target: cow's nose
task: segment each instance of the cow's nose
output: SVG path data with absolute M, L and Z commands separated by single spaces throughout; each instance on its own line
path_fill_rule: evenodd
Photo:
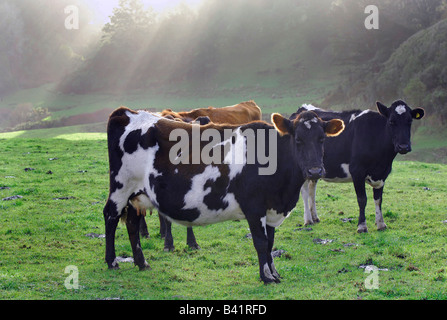
M 324 172 L 323 168 L 319 167 L 313 167 L 315 168 L 308 169 L 308 179 L 312 180 L 316 180 L 321 178 L 322 177 Z
M 401 154 L 405 154 L 411 151 L 411 146 L 408 144 L 399 144 L 397 147 L 397 151 Z

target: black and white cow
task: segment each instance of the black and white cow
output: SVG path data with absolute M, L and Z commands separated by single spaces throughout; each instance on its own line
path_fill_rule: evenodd
M 110 168 L 110 193 L 104 209 L 106 240 L 106 262 L 111 269 L 118 268 L 114 246 L 116 226 L 120 218 L 125 219 L 135 263 L 142 270 L 149 268 L 142 251 L 138 232 L 141 215 L 146 209 L 155 208 L 170 220 L 186 226 L 205 225 L 230 220 L 247 219 L 259 261 L 260 276 L 264 283 L 279 282 L 280 277 L 274 266 L 271 254 L 275 230 L 295 207 L 303 182 L 307 179 L 319 179 L 323 173 L 323 142 L 326 135 L 331 136 L 339 134 L 345 126 L 341 120 L 322 121 L 312 112 L 303 112 L 293 122 L 277 114 L 272 115 L 273 126 L 260 121 L 240 126 L 210 124 L 202 126 L 188 124 L 165 119 L 144 111 L 137 112 L 121 107 L 111 114 L 108 125 L 108 144 Z M 201 153 L 218 148 L 221 152 L 219 161 L 209 163 L 200 158 L 199 162 L 177 163 L 178 157 L 192 158 L 196 155 L 193 148 L 198 142 Z M 263 148 L 266 155 L 275 154 L 276 169 L 268 174 L 260 174 L 261 170 L 270 168 L 270 164 L 250 153 L 253 147 L 258 151 Z M 177 142 L 169 138 L 178 129 L 185 134 L 192 149 L 178 151 Z M 208 129 L 213 129 L 218 136 L 211 140 Z M 200 132 L 200 142 L 193 139 L 194 132 Z
M 424 115 L 424 110 L 420 108 L 412 110 L 403 100 L 396 100 L 389 108 L 377 101 L 378 112 L 367 110 L 344 111 L 340 112 L 328 111 L 316 108 L 310 105 L 304 105 L 289 119 L 294 119 L 300 112 L 312 110 L 323 120 L 342 119 L 346 126 L 344 132 L 337 136 L 326 140 L 324 146 L 325 152 L 323 160 L 326 174 L 323 180 L 330 182 L 353 182 L 360 210 L 357 231 L 360 233 L 368 231 L 365 218 L 365 209 L 367 202 L 365 187 L 365 182 L 373 187 L 373 193 L 376 210 L 376 224 L 378 230 L 386 229 L 382 213 L 382 197 L 385 181 L 392 169 L 392 162 L 398 153 L 405 154 L 411 151 L 411 127 L 413 119 L 420 120 Z M 315 203 L 316 181 L 306 181 L 302 189 L 304 205 L 304 224 L 312 224 L 319 221 Z

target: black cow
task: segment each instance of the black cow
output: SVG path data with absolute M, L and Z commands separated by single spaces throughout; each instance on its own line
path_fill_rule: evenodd
M 324 165 L 326 174 L 323 180 L 330 182 L 353 182 L 360 210 L 357 230 L 359 233 L 368 232 L 365 217 L 365 209 L 367 202 L 365 187 L 365 182 L 373 187 L 374 199 L 376 210 L 376 224 L 378 230 L 386 229 L 381 209 L 384 184 L 392 168 L 392 162 L 398 153 L 405 154 L 411 151 L 411 145 L 410 138 L 412 121 L 421 119 L 424 115 L 424 110 L 420 108 L 412 110 L 403 100 L 397 100 L 389 108 L 377 101 L 378 112 L 367 110 L 362 111 L 358 110 L 337 112 L 321 110 L 310 105 L 305 105 L 289 118 L 293 119 L 301 112 L 311 110 L 324 120 L 336 119 L 342 119 L 346 125 L 344 132 L 338 136 L 326 140 L 325 144 Z M 316 181 L 309 181 L 304 184 L 302 190 L 304 205 L 304 218 L 305 224 L 311 224 L 319 221 L 315 203 Z
M 271 254 L 275 230 L 295 207 L 303 182 L 307 179 L 319 179 L 323 173 L 323 142 L 326 135 L 338 135 L 345 127 L 341 120 L 322 121 L 312 112 L 303 112 L 293 122 L 276 113 L 272 117 L 273 126 L 260 121 L 240 126 L 211 124 L 200 126 L 164 119 L 144 111 L 137 112 L 123 107 L 113 112 L 108 122 L 108 144 L 110 168 L 110 193 L 104 209 L 106 240 L 106 262 L 109 268 L 118 268 L 114 246 L 116 226 L 120 218 L 125 219 L 135 263 L 142 270 L 149 268 L 140 245 L 139 233 L 140 213 L 153 207 L 170 220 L 186 226 L 205 225 L 228 220 L 247 219 L 259 260 L 260 277 L 264 283 L 279 282 L 280 277 L 275 268 Z M 273 171 L 267 173 L 272 167 L 258 155 L 261 149 L 263 155 L 276 155 L 271 159 L 276 165 Z M 189 145 L 187 149 L 177 148 L 182 136 L 186 136 Z M 213 162 L 204 161 L 205 149 L 213 154 Z M 201 138 L 197 140 L 194 135 L 199 133 Z M 193 148 L 199 144 L 199 152 Z M 197 159 L 197 152 L 202 155 Z

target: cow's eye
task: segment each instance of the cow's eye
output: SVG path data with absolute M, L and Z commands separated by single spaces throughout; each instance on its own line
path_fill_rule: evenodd
M 388 123 L 392 126 L 395 126 L 396 124 L 396 122 L 392 120 Z
M 318 140 L 319 143 L 323 144 L 325 140 L 325 138 L 324 137 L 320 137 Z
M 304 143 L 302 139 L 298 137 L 296 138 L 295 139 L 296 143 L 300 145 Z

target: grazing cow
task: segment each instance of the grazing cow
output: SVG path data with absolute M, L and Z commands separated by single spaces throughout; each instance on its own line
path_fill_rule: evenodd
M 174 112 L 170 109 L 166 109 L 159 114 L 165 118 L 189 123 L 194 122 L 198 122 L 201 126 L 212 122 L 218 124 L 226 123 L 227 124 L 240 125 L 254 121 L 261 120 L 262 113 L 260 109 L 252 99 L 251 101 L 243 102 L 236 105 L 220 108 L 216 108 L 212 107 L 195 109 L 190 111 L 182 112 Z M 173 239 L 171 222 L 163 217 L 162 215 L 159 215 L 160 225 L 160 231 L 161 237 L 165 239 L 164 251 L 174 251 L 175 248 Z M 187 227 L 187 245 L 192 249 L 200 249 L 195 237 L 192 227 Z M 142 219 L 140 226 L 140 232 L 143 237 L 148 237 L 149 235 L 145 219 Z
M 424 115 L 424 110 L 420 108 L 412 110 L 403 100 L 397 100 L 389 108 L 377 101 L 378 113 L 371 110 L 334 112 L 322 110 L 309 105 L 305 105 L 289 118 L 294 119 L 301 112 L 311 110 L 325 121 L 336 118 L 344 120 L 346 127 L 343 133 L 336 137 L 327 139 L 324 146 L 325 152 L 323 160 L 326 174 L 323 180 L 330 182 L 353 182 L 357 197 L 359 209 L 358 232 L 360 233 L 368 231 L 365 218 L 365 209 L 367 202 L 365 187 L 365 182 L 373 187 L 373 193 L 376 210 L 376 224 L 378 230 L 386 229 L 382 213 L 382 197 L 385 181 L 392 168 L 392 162 L 398 153 L 405 154 L 411 151 L 410 133 L 413 119 L 420 120 Z M 304 206 L 304 218 L 305 224 L 312 224 L 319 221 L 315 203 L 316 181 L 309 181 L 304 184 L 302 191 Z
M 264 283 L 279 282 L 280 277 L 275 268 L 271 253 L 274 241 L 274 231 L 295 207 L 303 182 L 307 179 L 319 179 L 323 173 L 323 142 L 325 137 L 339 134 L 345 126 L 341 120 L 322 121 L 312 112 L 303 112 L 293 122 L 277 114 L 272 115 L 273 126 L 261 121 L 239 126 L 210 124 L 203 126 L 194 125 L 165 119 L 144 111 L 137 112 L 121 107 L 111 114 L 108 124 L 108 144 L 110 171 L 110 193 L 103 212 L 105 221 L 106 249 L 105 261 L 111 269 L 118 268 L 114 246 L 116 226 L 120 218 L 125 219 L 135 263 L 142 270 L 149 268 L 140 246 L 139 225 L 143 211 L 154 207 L 171 221 L 187 226 L 211 224 L 228 220 L 247 219 L 258 256 L 260 276 Z M 178 148 L 179 138 L 186 137 L 188 148 Z M 270 159 L 276 165 L 270 173 L 271 165 L 264 158 Z M 213 153 L 212 161 L 203 155 Z

